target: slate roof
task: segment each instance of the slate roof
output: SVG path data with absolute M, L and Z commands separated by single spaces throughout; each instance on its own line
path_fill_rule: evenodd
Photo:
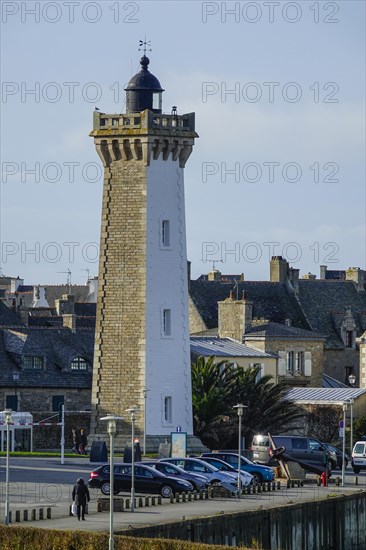
M 192 336 L 190 338 L 190 343 L 191 353 L 198 356 L 234 357 L 265 358 L 277 357 L 276 355 L 264 352 L 251 347 L 249 347 L 233 339 L 229 338 L 206 337 Z
M 66 328 L 30 328 L 20 327 L 18 328 L 1 328 L 0 333 L 0 386 L 6 386 L 13 387 L 14 383 L 12 376 L 14 370 L 18 371 L 20 375 L 18 383 L 19 387 L 26 387 L 91 388 L 92 378 L 92 364 L 94 345 L 94 329 L 78 329 L 75 334 Z M 46 358 L 46 365 L 44 369 L 29 369 L 21 367 L 21 355 L 29 355 L 42 356 Z M 71 371 L 70 362 L 77 357 L 83 357 L 90 365 L 89 371 Z
M 45 291 L 45 296 L 48 303 L 50 307 L 55 306 L 55 302 L 57 299 L 61 299 L 64 294 L 71 294 L 75 296 L 75 302 L 87 302 L 89 293 L 90 292 L 89 285 L 72 285 L 69 293 L 69 285 L 44 285 Z
M 325 336 L 311 331 L 302 329 L 295 327 L 272 322 L 255 326 L 245 332 L 245 336 L 256 338 L 260 338 L 287 339 L 306 340 L 325 339 Z
M 0 327 L 4 326 L 5 327 L 9 327 L 13 326 L 16 327 L 23 326 L 18 316 L 1 301 L 0 302 Z
M 349 386 L 335 379 L 324 373 L 323 372 L 322 378 L 323 376 L 323 384 L 322 384 L 324 388 L 349 388 Z
M 247 294 L 247 299 L 253 303 L 253 317 L 262 317 L 275 322 L 285 324 L 286 319 L 291 319 L 292 325 L 307 330 L 311 329 L 297 301 L 293 295 L 289 294 L 284 284 L 272 282 L 252 281 L 244 281 L 238 283 L 238 289 L 234 292 L 241 298 L 243 289 Z M 218 326 L 218 307 L 217 302 L 222 301 L 229 297 L 230 290 L 234 290 L 235 285 L 231 282 L 227 283 L 219 281 L 201 281 L 197 280 L 190 283 L 190 295 L 194 303 L 208 328 L 213 328 Z
M 355 285 L 352 281 L 323 280 L 299 280 L 299 299 L 304 312 L 308 320 L 312 330 L 323 333 L 327 335 L 326 348 L 341 349 L 345 347 L 340 335 L 340 326 L 346 313 L 347 308 L 350 308 L 355 320 L 357 327 L 357 336 L 359 336 L 366 330 L 366 292 L 358 292 Z

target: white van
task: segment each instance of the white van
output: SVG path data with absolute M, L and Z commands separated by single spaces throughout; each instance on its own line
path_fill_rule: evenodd
M 362 469 L 366 470 L 366 441 L 359 441 L 354 444 L 352 454 L 352 458 L 351 462 L 354 473 L 358 474 Z

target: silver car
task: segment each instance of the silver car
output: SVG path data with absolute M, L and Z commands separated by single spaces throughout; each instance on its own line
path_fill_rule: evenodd
M 174 458 L 159 459 L 159 462 L 166 462 L 177 465 L 187 472 L 202 474 L 206 477 L 210 484 L 219 483 L 227 489 L 233 492 L 237 490 L 237 477 L 228 472 L 222 472 L 217 468 L 199 459 L 193 458 Z
M 184 470 L 180 467 L 178 465 L 155 460 L 142 461 L 144 462 L 142 464 L 149 466 L 159 471 L 165 475 L 172 477 L 176 477 L 184 479 L 192 484 L 194 490 L 199 490 L 197 491 L 205 490 L 209 485 L 207 477 L 201 474 L 190 472 Z

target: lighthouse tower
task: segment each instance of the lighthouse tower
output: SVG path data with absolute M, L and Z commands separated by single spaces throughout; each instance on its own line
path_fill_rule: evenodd
M 147 449 L 181 425 L 182 431 L 192 434 L 192 415 L 185 214 L 184 191 L 184 167 L 191 153 L 196 138 L 194 113 L 178 115 L 175 106 L 170 114 L 163 114 L 162 107 L 163 90 L 157 78 L 150 73 L 148 56 L 141 57 L 141 70 L 131 79 L 126 88 L 126 114 L 105 114 L 95 110 L 92 135 L 98 153 L 104 165 L 104 184 L 102 213 L 96 335 L 93 376 L 91 434 L 92 438 L 102 438 L 106 431 L 106 424 L 99 418 L 111 413 L 125 418 L 118 426 L 121 445 L 131 435 L 130 419 L 126 409 L 137 406 L 136 431 L 141 438 L 146 433 Z

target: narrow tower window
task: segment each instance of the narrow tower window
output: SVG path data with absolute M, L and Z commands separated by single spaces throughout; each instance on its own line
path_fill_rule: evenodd
M 172 398 L 171 396 L 167 396 L 164 400 L 164 419 L 166 423 L 172 423 Z
M 170 336 L 171 334 L 171 310 L 169 309 L 164 309 L 163 312 L 163 332 L 164 336 Z
M 170 245 L 170 221 L 168 220 L 162 220 L 161 233 L 162 246 L 165 247 L 169 247 Z

